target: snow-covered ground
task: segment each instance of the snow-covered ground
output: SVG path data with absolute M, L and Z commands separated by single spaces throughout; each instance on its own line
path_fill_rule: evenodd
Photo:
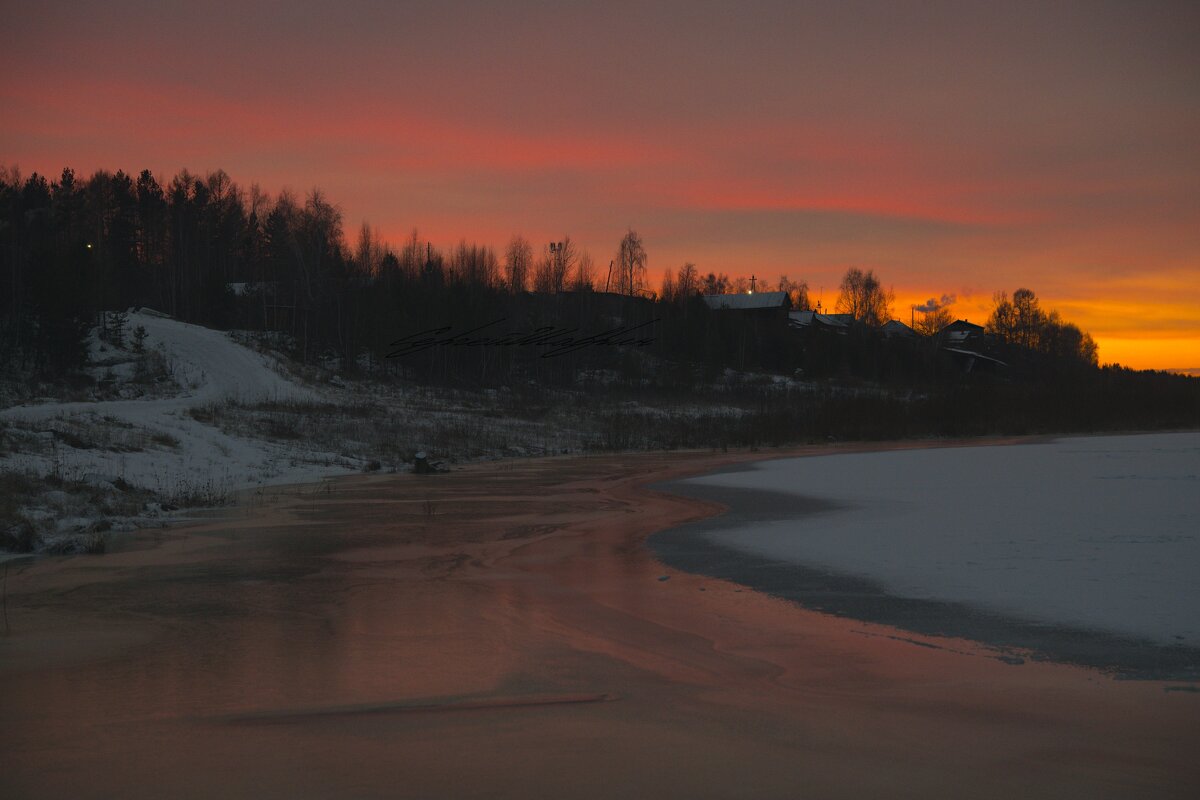
M 168 495 L 194 485 L 225 491 L 271 483 L 309 482 L 331 474 L 344 473 L 350 465 L 329 466 L 335 458 L 298 460 L 285 448 L 263 440 L 233 437 L 190 416 L 189 409 L 233 398 L 245 402 L 264 400 L 320 401 L 320 394 L 283 376 L 268 357 L 234 342 L 224 333 L 174 320 L 150 311 L 130 312 L 127 330 L 143 326 L 147 333 L 144 347 L 161 350 L 182 390 L 166 398 L 34 404 L 0 410 L 0 420 L 28 430 L 41 428 L 44 436 L 56 425 L 67 425 L 85 440 L 92 429 L 111 439 L 113 429 L 121 432 L 122 442 L 135 437 L 140 447 L 54 447 L 51 452 L 11 452 L 0 458 L 0 468 L 38 474 L 53 473 L 112 482 L 118 480 Z
M 843 508 L 783 521 L 712 530 L 704 534 L 724 545 L 782 560 L 873 579 L 895 596 L 958 602 L 1050 625 L 1066 625 L 1151 639 L 1164 644 L 1200 645 L 1200 433 L 1068 438 L 1044 444 L 914 450 L 765 461 L 753 469 L 690 479 L 687 484 L 762 489 L 829 500 Z

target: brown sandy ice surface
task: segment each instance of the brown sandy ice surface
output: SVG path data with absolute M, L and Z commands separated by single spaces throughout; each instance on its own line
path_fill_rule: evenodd
M 748 797 L 1200 797 L 1200 694 L 1153 681 L 1117 681 L 1099 672 L 1048 663 L 1007 664 L 972 642 L 929 638 L 822 614 L 718 580 L 676 572 L 655 561 L 643 542 L 650 533 L 720 511 L 714 504 L 655 493 L 643 485 L 765 455 L 696 453 L 547 459 L 479 464 L 442 476 L 372 476 L 247 496 L 233 513 L 189 527 L 140 535 L 107 555 L 52 558 L 8 567 L 6 635 L 0 637 L 0 797 Z M 830 447 L 771 452 L 771 456 L 821 454 Z

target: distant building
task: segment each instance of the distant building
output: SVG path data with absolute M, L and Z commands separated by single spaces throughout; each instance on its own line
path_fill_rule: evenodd
M 942 328 L 937 335 L 943 347 L 956 347 L 978 338 L 982 338 L 986 330 L 981 326 L 960 319 Z
M 904 323 L 898 320 L 891 320 L 882 326 L 881 330 L 887 338 L 918 338 L 917 332 Z
M 789 327 L 795 330 L 823 330 L 839 334 L 846 334 L 855 322 L 853 315 L 849 314 L 823 314 L 811 311 L 794 311 L 789 313 Z
M 703 300 L 710 309 L 715 310 L 760 311 L 780 311 L 785 310 L 789 307 L 788 293 L 781 291 L 762 292 L 743 294 L 729 294 L 703 295 Z
M 983 352 L 992 349 L 995 342 L 993 337 L 988 335 L 983 327 L 964 320 L 957 320 L 944 327 L 936 336 L 937 343 L 941 350 L 949 355 L 963 372 L 994 371 L 1002 367 L 1008 367 L 1007 363 Z

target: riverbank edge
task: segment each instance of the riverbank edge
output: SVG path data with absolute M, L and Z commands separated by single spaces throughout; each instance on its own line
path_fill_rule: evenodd
M 716 542 L 707 534 L 770 521 L 791 520 L 840 510 L 837 505 L 820 498 L 771 491 L 688 484 L 691 475 L 646 484 L 646 488 L 678 497 L 718 504 L 723 510 L 714 515 L 649 535 L 644 543 L 657 560 L 677 570 L 732 582 L 811 610 L 853 620 L 887 626 L 922 636 L 971 641 L 996 651 L 998 659 L 1014 664 L 1026 659 L 1086 667 L 1122 679 L 1200 683 L 1200 648 L 1173 646 L 1128 636 L 1066 625 L 1051 625 L 958 602 L 906 597 L 890 592 L 883 583 L 847 572 L 778 560 Z M 1027 437 L 1019 439 L 956 440 L 952 443 L 931 443 L 929 447 L 998 446 L 1039 443 L 1079 437 Z M 754 460 L 711 470 L 703 476 L 753 469 Z M 853 452 L 887 452 L 910 447 L 886 446 Z M 840 450 L 827 453 L 805 453 L 800 457 L 818 457 L 852 451 Z M 774 455 L 762 461 L 794 456 Z

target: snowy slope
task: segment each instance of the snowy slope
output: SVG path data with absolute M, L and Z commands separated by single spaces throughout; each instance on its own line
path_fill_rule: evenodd
M 237 439 L 190 417 L 188 409 L 232 398 L 248 402 L 260 400 L 322 400 L 320 393 L 294 383 L 276 371 L 268 358 L 232 341 L 225 333 L 171 319 L 153 312 L 130 312 L 127 330 L 142 326 L 147 330 L 146 348 L 158 348 L 165 354 L 184 393 L 170 398 L 39 404 L 14 407 L 0 411 L 0 419 L 33 428 L 60 418 L 84 419 L 98 426 L 133 426 L 164 442 L 178 442 L 148 447 L 139 452 L 117 452 L 96 448 L 58 448 L 55 455 L 12 454 L 0 461 L 0 467 L 45 473 L 52 470 L 78 476 L 95 475 L 111 480 L 119 477 L 138 486 L 172 494 L 193 485 L 228 490 L 263 484 L 312 481 L 347 469 L 297 462 L 286 448 L 266 442 Z

